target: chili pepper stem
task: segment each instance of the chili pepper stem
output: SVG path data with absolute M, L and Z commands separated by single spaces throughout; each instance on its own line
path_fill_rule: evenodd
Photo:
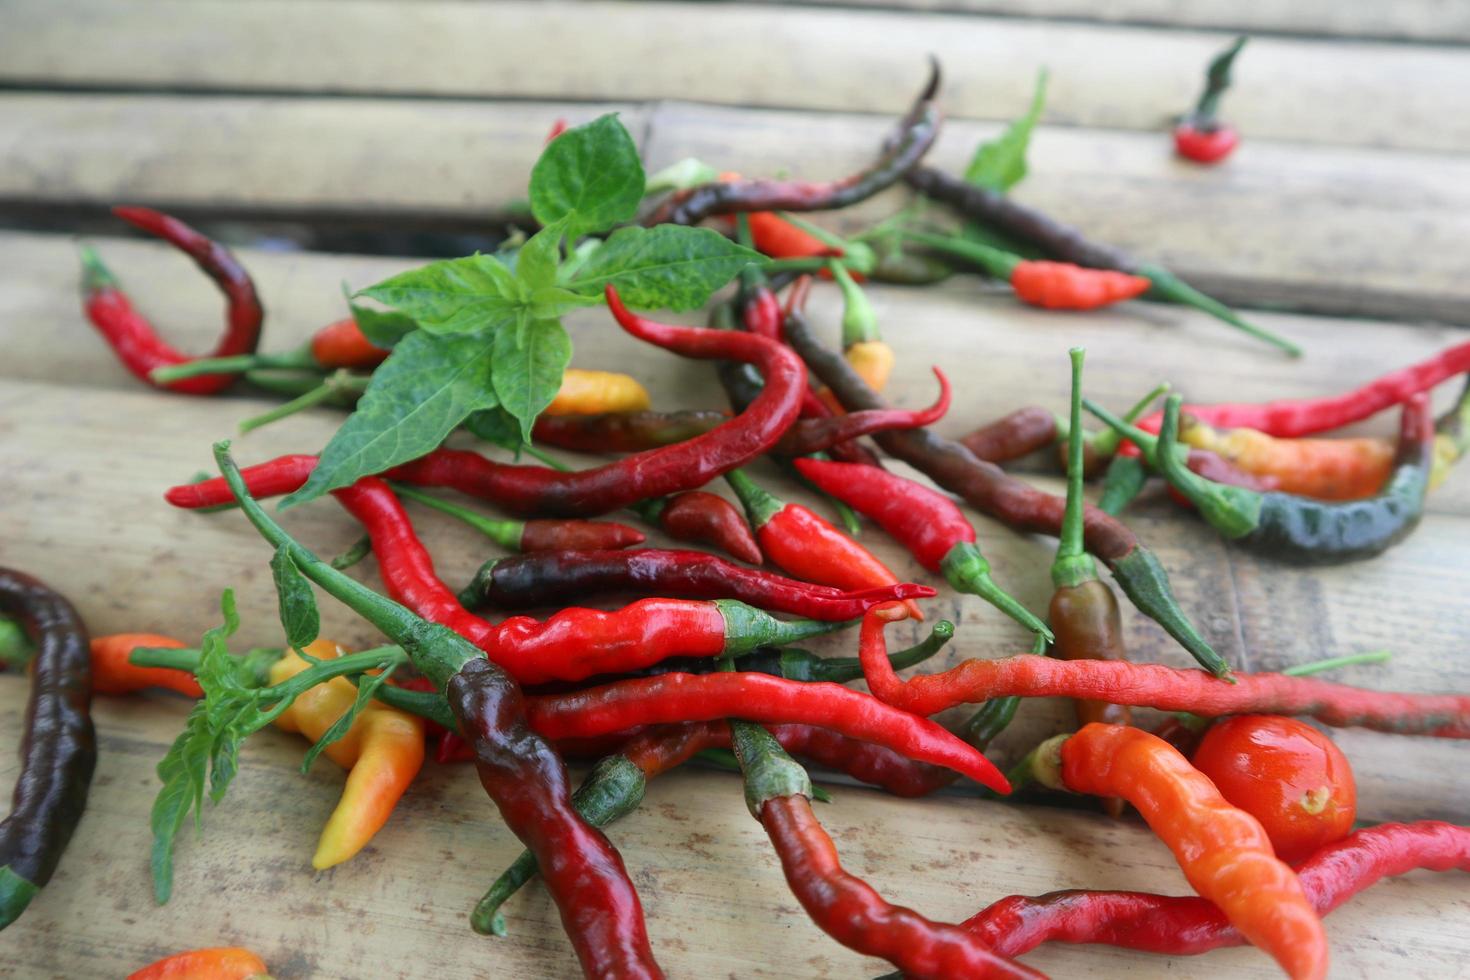
M 973 543 L 959 540 L 942 559 L 941 570 L 949 584 L 958 591 L 981 597 L 1021 625 L 1051 641 L 1054 635 L 1045 623 L 997 585 L 991 577 L 989 563 Z
M 973 241 L 906 229 L 901 232 L 901 238 L 968 260 L 980 266 L 992 277 L 1008 283 L 1013 273 L 1022 260 L 1019 256 Z
M 1276 347 L 1293 357 L 1301 356 L 1303 352 L 1300 346 L 1286 339 L 1248 322 L 1227 306 L 1186 283 L 1167 269 L 1155 264 L 1148 263 L 1140 266 L 1136 273 L 1149 279 L 1157 296 L 1178 304 L 1192 307 L 1208 314 L 1244 332 Z
M 240 433 L 244 434 L 329 400 L 347 390 L 346 380 L 351 374 L 344 369 L 340 369 L 322 381 L 320 385 L 281 405 L 261 414 L 242 421 L 238 426 Z
M 118 280 L 101 258 L 99 253 L 91 245 L 79 243 L 79 257 L 83 268 L 82 287 L 84 295 L 106 288 L 115 288 L 118 284 Z
M 1066 501 L 1058 548 L 1050 575 L 1056 588 L 1072 588 L 1097 578 L 1095 565 L 1084 546 L 1083 523 L 1084 514 L 1083 483 L 1084 451 L 1081 420 L 1081 394 L 1082 372 L 1085 355 L 1083 348 L 1072 348 L 1069 352 L 1072 379 L 1069 424 Z
M 773 518 L 785 506 L 783 502 L 756 484 L 741 469 L 735 469 L 725 474 L 726 481 L 735 492 L 746 512 L 752 528 L 758 530 Z
M 320 369 L 320 365 L 312 355 L 311 348 L 309 344 L 292 351 L 276 354 L 244 354 L 225 357 L 200 359 L 156 369 L 150 373 L 150 378 L 157 383 L 166 383 L 202 375 L 215 374 L 238 373 L 254 369 L 298 369 L 309 370 Z
M 1111 456 L 1117 451 L 1123 440 L 1122 435 L 1115 429 L 1109 427 L 1088 436 L 1091 449 L 1097 454 L 1104 457 Z M 1124 421 L 1131 423 L 1136 422 L 1158 398 L 1165 396 L 1171 391 L 1172 385 L 1166 381 L 1161 383 L 1136 402 L 1122 417 Z
M 859 621 L 831 622 L 807 619 L 788 621 L 778 620 L 761 610 L 737 600 L 719 599 L 713 601 L 724 619 L 726 640 L 723 652 L 729 656 L 741 656 L 763 646 L 781 646 L 853 626 Z
M 511 551 L 519 551 L 523 532 L 525 527 L 524 522 L 512 520 L 492 520 L 471 510 L 427 493 L 414 487 L 395 481 L 389 481 L 390 485 L 397 494 L 454 517 L 484 534 L 501 547 Z

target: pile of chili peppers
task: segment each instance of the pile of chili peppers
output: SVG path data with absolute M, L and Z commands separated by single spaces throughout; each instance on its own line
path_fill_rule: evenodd
M 1374 556 L 1413 531 L 1430 490 L 1467 446 L 1467 397 L 1436 421 L 1426 399 L 1432 386 L 1470 372 L 1470 343 L 1338 397 L 1254 405 L 1186 404 L 1162 386 L 1120 417 L 1083 397 L 1083 351 L 1072 350 L 1069 411 L 1026 406 L 955 441 L 929 429 L 949 410 L 949 380 L 928 410 L 894 409 L 880 393 L 897 364 L 863 286 L 896 266 L 859 239 L 842 240 L 790 213 L 844 208 L 901 182 L 1003 235 L 1017 250 L 910 229 L 901 240 L 1004 280 L 1024 303 L 1080 311 L 1147 294 L 1192 305 L 1289 349 L 1158 266 L 1135 260 L 990 189 L 967 183 L 921 162 L 939 129 L 938 70 L 872 165 L 835 182 L 722 178 L 655 202 L 647 223 L 736 216 L 732 232 L 777 261 L 748 269 L 701 329 L 636 316 L 608 286 L 610 316 L 632 337 L 682 357 L 716 360 L 731 408 L 657 411 L 636 379 L 594 371 L 571 375 L 532 435 L 543 446 L 619 457 L 585 469 L 504 461 L 449 445 L 331 493 L 367 534 L 353 554 L 325 562 L 283 530 L 257 501 L 300 489 L 318 460 L 298 453 L 238 466 L 225 442 L 214 446 L 219 475 L 166 489 L 176 509 L 238 509 L 269 546 L 289 636 L 312 606 L 303 577 L 377 627 L 392 645 L 351 654 L 315 635 L 237 656 L 147 631 L 90 639 L 67 600 L 21 573 L 0 570 L 0 608 L 24 628 L 0 634 L 0 661 L 34 660 L 28 732 L 12 815 L 0 826 L 0 929 L 16 918 L 50 878 L 83 809 L 95 759 L 89 700 L 161 688 L 198 701 L 199 718 L 229 697 L 263 710 L 257 722 L 300 734 L 349 773 L 310 863 L 322 869 L 351 859 L 381 830 L 428 757 L 472 761 L 487 795 L 527 851 L 492 884 L 469 917 L 476 932 L 505 935 L 504 903 L 539 873 L 587 977 L 661 977 L 633 879 L 605 828 L 639 806 L 647 780 L 692 759 L 733 769 L 798 903 L 836 941 L 916 977 L 1039 976 L 1015 958 L 1047 941 L 1102 943 L 1178 956 L 1248 941 L 1300 979 L 1326 976 L 1329 940 L 1321 916 L 1378 879 L 1417 868 L 1470 870 L 1470 829 L 1431 822 L 1354 829 L 1356 794 L 1349 760 L 1309 721 L 1416 736 L 1470 739 L 1470 694 L 1375 692 L 1303 674 L 1234 671 L 1193 626 L 1160 561 L 1118 515 L 1154 473 L 1230 542 L 1283 561 L 1324 565 Z M 988 794 L 1083 793 L 1118 820 L 1133 809 L 1173 853 L 1197 897 L 1078 891 L 999 899 L 965 922 L 943 923 L 891 903 L 843 866 L 810 801 L 821 796 L 796 756 L 899 796 L 925 796 L 968 778 Z M 116 214 L 186 251 L 227 295 L 227 331 L 209 358 L 190 359 L 160 340 L 92 250 L 83 252 L 86 312 L 132 373 L 174 393 L 213 395 L 239 375 L 269 388 L 268 372 L 297 372 L 296 400 L 269 416 L 353 398 L 386 355 L 350 320 L 332 324 L 295 352 L 257 354 L 263 311 L 248 274 L 230 252 L 162 213 L 126 207 Z M 933 658 L 956 633 L 943 619 L 918 646 L 889 655 L 884 630 L 898 619 L 922 620 L 941 580 L 1024 627 L 1012 656 L 968 659 L 903 679 L 898 672 Z M 1014 595 L 1016 570 L 993 567 L 961 502 L 1016 532 L 1058 538 L 1045 611 Z M 466 522 L 500 549 L 459 589 L 442 581 L 403 500 Z M 984 753 L 1028 697 L 1072 698 L 1077 721 L 1003 773 Z M 1182 645 L 1202 670 L 1133 662 L 1124 643 L 1123 607 L 1095 563 L 1100 559 L 1131 603 Z M 1242 40 L 1219 60 L 1178 149 L 1193 160 L 1219 159 L 1231 148 L 1212 114 Z M 901 544 L 936 584 L 906 582 L 843 527 L 863 517 Z M 842 300 L 842 351 L 817 341 L 804 306 L 814 283 L 802 271 L 829 278 Z M 1068 476 L 1064 497 L 1042 491 L 1000 465 L 1050 447 Z M 764 487 L 766 455 L 827 499 L 838 522 Z M 224 947 L 179 954 L 134 976 L 172 976 L 171 960 L 264 972 L 254 954 Z M 1390 408 L 1402 413 L 1397 440 L 1321 436 Z M 626 510 L 674 538 L 727 552 L 641 547 L 643 533 L 600 516 Z M 859 624 L 854 657 L 824 657 L 793 645 Z M 371 552 L 386 596 L 341 571 Z M 509 514 L 496 520 L 425 488 L 449 489 Z M 1136 726 L 1134 707 L 1177 713 L 1154 732 Z M 574 790 L 566 758 L 597 760 Z M 946 728 L 932 716 L 966 704 L 974 714 Z M 1106 473 L 1098 506 L 1085 503 L 1085 480 Z M 745 514 L 709 488 L 722 476 Z M 883 452 L 929 481 L 888 469 Z M 592 596 L 613 596 L 611 609 L 582 607 Z M 494 621 L 483 610 L 534 610 Z M 1108 427 L 1084 429 L 1084 406 Z

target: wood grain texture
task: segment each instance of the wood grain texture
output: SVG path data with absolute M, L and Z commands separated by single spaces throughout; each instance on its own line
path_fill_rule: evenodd
M 1399 0 L 1393 3 L 1306 0 L 1281 3 L 1270 0 L 1113 0 L 1105 5 L 1085 0 L 803 0 L 814 5 L 841 7 L 859 6 L 893 10 L 1070 19 L 1114 23 L 1351 38 L 1405 39 L 1438 43 L 1470 41 L 1470 9 L 1454 0 Z
M 689 156 L 752 175 L 788 172 L 821 178 L 849 173 L 869 160 L 891 122 L 878 116 L 732 109 L 675 102 L 643 106 L 364 99 L 353 100 L 9 93 L 0 101 L 0 200 L 36 204 L 103 206 L 121 201 L 249 214 L 281 212 L 473 222 L 478 214 L 487 222 L 525 195 L 526 180 L 551 120 L 584 121 L 604 111 L 617 111 L 644 146 L 650 171 Z M 1028 175 L 1017 196 L 1106 240 L 1165 262 L 1235 303 L 1319 312 L 1470 323 L 1470 287 L 1462 273 L 1459 244 L 1470 239 L 1470 159 L 1440 154 L 1251 141 L 1224 166 L 1205 169 L 1177 161 L 1161 135 L 1047 126 L 1037 132 Z M 998 124 L 952 120 L 930 158 L 937 166 L 960 171 L 977 144 L 1000 130 Z M 829 219 L 854 232 L 898 208 L 904 194 L 896 191 Z
M 263 0 L 247 4 L 218 0 L 69 0 L 62 17 L 48 0 L 12 0 L 0 12 L 0 80 L 12 84 L 238 92 L 286 92 L 630 100 L 680 96 L 722 104 L 893 112 L 905 106 L 922 79 L 924 59 L 933 52 L 951 68 L 945 103 L 954 116 L 1001 119 L 1020 114 L 1029 100 L 1031 75 L 1044 63 L 1055 69 L 1048 120 L 1056 123 L 1157 131 L 1194 100 L 1204 66 L 1228 35 L 1012 19 L 730 4 L 506 3 Z M 1470 63 L 1452 48 L 1261 37 L 1245 56 L 1227 111 L 1250 137 L 1447 151 L 1470 149 L 1470 117 L 1459 111 Z M 708 51 L 761 52 L 758 71 L 748 57 L 710 58 Z

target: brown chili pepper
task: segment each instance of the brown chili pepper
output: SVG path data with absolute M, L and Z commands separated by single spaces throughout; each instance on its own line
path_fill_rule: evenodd
M 668 222 L 693 226 L 713 215 L 770 211 L 806 211 L 838 209 L 863 201 L 897 182 L 927 152 L 937 135 L 941 116 L 936 100 L 941 77 L 938 61 L 931 61 L 931 74 L 925 86 L 886 144 L 879 158 L 867 169 L 836 181 L 816 182 L 765 179 L 718 181 L 677 193 L 651 213 L 643 223 L 650 226 Z
M 0 930 L 15 921 L 50 879 L 84 811 L 96 760 L 96 738 L 91 716 L 92 674 L 87 630 L 75 608 L 65 598 L 36 579 L 19 571 L 0 568 L 0 612 L 19 619 L 36 648 L 19 768 L 9 815 L 0 824 Z

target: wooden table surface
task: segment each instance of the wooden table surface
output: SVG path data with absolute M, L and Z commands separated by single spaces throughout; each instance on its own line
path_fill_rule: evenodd
M 278 642 L 266 547 L 236 514 L 181 514 L 161 504 L 161 489 L 209 466 L 209 444 L 268 403 L 239 395 L 190 400 L 149 391 L 123 372 L 78 311 L 72 220 L 96 222 L 107 202 L 146 203 L 204 219 L 494 229 L 518 196 L 550 122 L 620 110 L 652 170 L 691 154 L 740 172 L 840 175 L 862 161 L 920 80 L 927 51 L 945 60 L 948 124 L 932 159 L 951 168 L 1025 105 L 1036 68 L 1051 67 L 1051 99 L 1018 195 L 1113 241 L 1167 262 L 1304 345 L 1308 356 L 1292 362 L 1192 312 L 1141 303 L 1079 317 L 1030 311 L 968 277 L 931 289 L 874 288 L 874 304 L 900 356 L 894 399 L 927 404 L 936 362 L 962 382 L 940 431 L 955 435 L 1026 402 L 1064 407 L 1069 345 L 1088 347 L 1088 393 L 1116 406 L 1165 378 L 1194 400 L 1251 399 L 1332 392 L 1470 337 L 1470 116 L 1470 17 L 1464 4 L 1428 1 L 1260 4 L 1126 0 L 1102 15 L 1078 0 L 885 0 L 807 5 L 339 0 L 0 0 L 0 563 L 34 572 L 70 594 L 95 633 L 151 629 L 193 640 L 217 621 L 220 590 L 236 588 L 243 620 L 238 647 Z M 7 977 L 116 977 L 178 948 L 242 943 L 262 954 L 278 978 L 571 976 L 576 966 L 545 892 L 533 886 L 508 906 L 509 938 L 475 937 L 464 917 L 487 883 L 518 851 L 467 767 L 429 766 L 367 851 L 336 870 L 313 873 L 308 858 L 343 777 L 328 761 L 299 775 L 300 740 L 271 730 L 250 739 L 231 793 L 180 846 L 174 901 L 155 907 L 146 871 L 154 766 L 182 724 L 186 702 L 156 696 L 97 700 L 101 755 L 88 810 L 54 881 L 0 941 Z M 1244 555 L 1154 493 L 1127 516 L 1168 567 L 1183 605 L 1217 649 L 1246 670 L 1371 649 L 1392 649 L 1392 664 L 1342 671 L 1352 684 L 1415 691 L 1470 690 L 1470 615 L 1463 596 L 1470 546 L 1470 475 L 1460 472 L 1432 496 L 1419 531 L 1383 558 L 1307 572 Z M 651 937 L 671 977 L 867 977 L 884 970 L 821 935 L 795 904 L 732 776 L 691 769 L 656 780 L 642 809 L 611 830 L 645 901 Z M 848 865 L 890 897 L 938 919 L 960 920 L 1001 895 L 1079 887 L 1188 891 L 1169 854 L 1140 823 L 1036 805 L 983 803 L 960 793 L 911 802 L 840 784 L 822 813 Z M 1334 977 L 1470 976 L 1470 898 L 1455 875 L 1416 874 L 1377 886 L 1329 918 Z M 1334 731 L 1358 771 L 1361 820 L 1470 819 L 1470 752 L 1464 744 Z M 362 286 L 423 260 L 240 248 L 269 309 L 265 348 L 286 349 L 341 312 L 339 282 Z M 219 297 L 179 255 L 153 242 L 105 237 L 94 240 L 141 306 L 184 349 L 205 349 L 219 329 Z M 1255 33 L 1225 107 L 1247 143 L 1225 166 L 1200 170 L 1172 159 L 1164 120 L 1192 98 L 1203 62 L 1237 30 Z M 710 368 L 637 345 L 595 309 L 570 317 L 577 365 L 633 371 L 660 407 L 721 404 Z M 1054 976 L 1273 976 L 1271 960 L 1250 948 L 1181 959 L 1060 945 L 1025 957 Z M 1045 608 L 1052 543 L 975 519 L 999 579 L 1032 608 Z M 943 662 L 1018 651 L 1025 637 L 981 602 L 944 595 L 929 607 L 961 627 Z M 237 440 L 241 461 L 319 448 L 341 416 L 321 411 Z M 489 551 L 439 515 L 410 507 L 445 579 L 461 583 Z M 359 531 L 330 501 L 287 513 L 284 523 L 323 554 L 343 549 Z M 992 753 L 1002 764 L 1071 721 L 1067 704 L 1030 702 Z M 1188 657 L 1148 620 L 1125 611 L 1134 657 L 1183 665 Z M 18 740 L 27 684 L 0 676 L 0 744 Z M 375 642 L 370 628 L 324 603 L 324 633 L 352 647 Z M 899 205 L 898 191 L 835 217 L 834 228 L 856 228 Z M 931 579 L 871 528 L 862 540 L 906 578 Z M 836 295 L 817 290 L 814 318 L 835 336 Z M 793 499 L 804 495 L 764 467 L 759 476 Z M 1055 491 L 1061 482 L 1039 465 L 1027 478 Z M 812 646 L 851 652 L 848 634 Z M 371 560 L 352 573 L 377 584 Z M 1390 416 L 1361 429 L 1392 432 Z

